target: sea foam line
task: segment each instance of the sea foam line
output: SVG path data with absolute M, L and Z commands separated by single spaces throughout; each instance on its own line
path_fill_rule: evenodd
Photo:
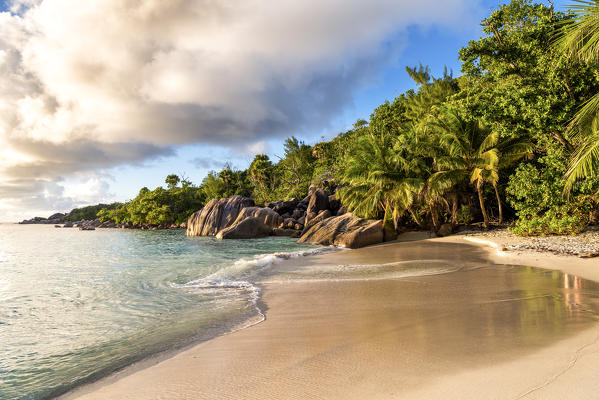
M 259 306 L 259 302 L 261 294 L 261 288 L 247 280 L 240 280 L 232 279 L 235 275 L 250 271 L 256 268 L 263 269 L 283 261 L 296 258 L 324 254 L 344 250 L 344 249 L 333 246 L 327 246 L 314 249 L 289 252 L 280 252 L 257 255 L 248 260 L 243 258 L 236 261 L 231 265 L 220 269 L 205 277 L 182 284 L 171 283 L 171 287 L 182 288 L 224 290 L 244 290 L 249 291 L 249 300 L 255 309 L 258 315 L 258 320 L 251 319 L 237 327 L 232 328 L 228 333 L 232 333 L 258 324 L 262 322 L 266 319 L 266 315 Z
M 253 284 L 244 279 L 234 279 L 246 273 L 251 272 L 255 270 L 259 271 L 286 260 L 316 255 L 325 254 L 342 250 L 341 248 L 330 246 L 313 249 L 290 252 L 280 252 L 257 255 L 250 259 L 243 258 L 236 261 L 232 264 L 224 267 L 207 276 L 189 282 L 184 284 L 173 284 L 173 286 L 181 288 L 218 289 L 246 289 Z

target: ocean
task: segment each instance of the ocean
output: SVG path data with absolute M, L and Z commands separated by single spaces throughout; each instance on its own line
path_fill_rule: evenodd
M 80 384 L 94 380 L 154 354 L 184 346 L 260 322 L 264 317 L 256 304 L 260 289 L 252 283 L 280 260 L 329 251 L 330 249 L 296 243 L 295 239 L 274 237 L 261 239 L 220 241 L 213 238 L 199 237 L 187 238 L 184 231 L 151 231 L 108 229 L 89 231 L 41 225 L 0 224 L 0 399 L 44 399 L 58 395 Z

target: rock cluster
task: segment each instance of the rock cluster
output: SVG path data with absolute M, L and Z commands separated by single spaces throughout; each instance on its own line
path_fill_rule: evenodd
M 47 218 L 41 217 L 35 217 L 28 220 L 24 220 L 18 223 L 21 224 L 59 224 L 63 222 L 63 218 L 67 215 L 66 214 L 60 213 L 56 213 Z
M 93 220 L 82 220 L 73 222 L 67 221 L 62 225 L 55 225 L 56 228 L 71 228 L 75 227 L 81 230 L 94 230 L 97 228 L 114 228 L 129 229 L 152 230 L 171 230 L 186 229 L 186 224 L 185 222 L 179 225 L 172 224 L 168 225 L 150 225 L 152 224 L 137 225 L 128 223 L 120 224 L 116 224 L 111 221 L 102 222 L 98 219 Z
M 322 190 L 311 190 L 310 194 L 302 200 L 295 199 L 271 203 L 266 207 L 255 207 L 252 199 L 236 196 L 211 201 L 202 209 L 193 214 L 188 221 L 187 236 L 215 236 L 219 239 L 244 239 L 270 236 L 287 236 L 300 238 L 299 242 L 326 245 L 336 245 L 351 248 L 357 248 L 394 239 L 394 234 L 386 232 L 381 221 L 365 220 L 352 215 L 340 203 L 334 195 L 329 196 Z

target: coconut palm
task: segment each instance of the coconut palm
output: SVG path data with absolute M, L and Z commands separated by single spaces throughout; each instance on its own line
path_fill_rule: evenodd
M 397 148 L 397 137 L 375 128 L 371 127 L 368 133 L 359 139 L 357 144 L 350 154 L 343 176 L 344 187 L 340 190 L 342 203 L 349 207 L 358 215 L 370 218 L 377 218 L 381 212 L 386 223 L 392 221 L 395 229 L 397 229 L 399 217 L 406 211 L 410 211 L 418 224 L 420 221 L 417 215 L 411 208 L 418 194 L 421 190 L 424 181 L 409 172 L 415 170 L 416 158 L 409 160 L 401 156 Z
M 503 222 L 503 213 L 502 204 L 498 189 L 499 173 L 500 169 L 509 165 L 532 151 L 532 146 L 528 140 L 516 139 L 501 141 L 498 134 L 492 131 L 475 120 L 466 121 L 454 108 L 444 108 L 439 116 L 431 125 L 438 133 L 441 152 L 436 156 L 435 163 L 438 171 L 431 175 L 427 183 L 428 191 L 433 194 L 440 196 L 461 183 L 468 182 L 476 189 L 483 218 L 483 226 L 488 228 L 489 220 L 483 194 L 483 187 L 486 182 L 491 183 L 495 191 L 499 210 L 499 222 Z
M 568 7 L 575 18 L 561 22 L 559 28 L 559 38 L 556 42 L 556 47 L 568 57 L 576 58 L 589 63 L 599 63 L 599 1 L 573 0 L 575 2 Z M 599 172 L 599 137 L 597 117 L 599 116 L 599 92 L 582 106 L 570 124 L 570 128 L 576 126 L 575 136 L 581 142 L 574 153 L 566 175 L 567 181 L 567 190 L 578 179 L 589 176 L 596 176 Z

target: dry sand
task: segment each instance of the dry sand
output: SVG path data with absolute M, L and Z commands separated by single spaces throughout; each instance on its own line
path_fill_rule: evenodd
M 309 269 L 330 270 L 350 279 L 333 280 L 322 278 L 305 280 L 300 264 L 291 262 L 280 266 L 284 279 L 265 281 L 262 300 L 267 319 L 258 325 L 202 343 L 148 368 L 133 367 L 121 374 L 71 392 L 65 398 L 92 399 L 498 399 L 593 399 L 599 398 L 599 298 L 599 264 L 599 260 L 525 252 L 497 255 L 497 249 L 485 244 L 468 244 L 462 236 L 424 240 L 418 235 L 406 235 L 403 241 L 311 258 Z M 455 265 L 480 266 L 451 273 L 395 279 L 390 273 L 412 264 L 365 268 L 368 272 L 337 266 L 351 264 L 383 264 L 402 260 L 449 260 Z M 530 268 L 510 267 L 501 264 L 537 266 L 563 271 L 559 273 Z

